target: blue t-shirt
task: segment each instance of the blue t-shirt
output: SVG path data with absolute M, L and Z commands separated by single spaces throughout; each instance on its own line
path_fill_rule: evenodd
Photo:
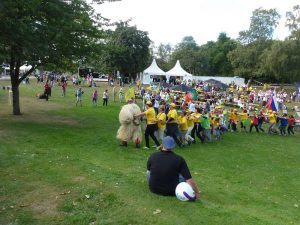
M 281 117 L 280 120 L 280 125 L 283 126 L 287 126 L 288 125 L 288 121 L 286 117 Z

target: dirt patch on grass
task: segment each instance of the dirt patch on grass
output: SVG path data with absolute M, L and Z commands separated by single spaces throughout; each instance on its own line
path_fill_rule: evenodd
M 39 218 L 52 217 L 56 216 L 59 214 L 57 210 L 58 205 L 60 200 L 60 196 L 59 192 L 49 187 L 43 186 L 42 186 L 24 195 L 24 196 L 20 201 L 20 207 L 29 207 L 32 211 L 35 218 Z
M 77 182 L 81 182 L 87 179 L 85 178 L 87 177 L 81 176 L 77 176 L 73 178 L 73 181 Z

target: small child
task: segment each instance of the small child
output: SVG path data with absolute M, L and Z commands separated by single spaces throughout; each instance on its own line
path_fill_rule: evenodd
M 180 136 L 180 141 L 184 144 L 182 145 L 187 145 L 188 143 L 186 139 L 186 135 L 188 130 L 187 118 L 186 117 L 186 111 L 182 111 L 181 115 L 178 118 L 178 122 L 177 122 L 179 126 Z
M 255 112 L 253 116 L 251 116 L 251 123 L 249 132 L 251 133 L 252 131 L 253 125 L 255 128 L 257 133 L 259 133 L 259 127 L 258 129 L 259 119 L 256 113 Z
M 83 90 L 82 92 L 81 86 L 76 92 L 75 97 L 76 95 L 76 106 L 77 106 L 79 102 L 81 107 L 82 107 L 82 100 L 84 92 Z
M 293 131 L 295 124 L 295 119 L 293 115 L 290 115 L 288 121 L 288 126 L 287 130 L 289 135 L 291 135 L 291 132 L 294 136 L 294 129 Z
M 215 134 L 217 142 L 218 141 L 222 140 L 221 139 L 221 123 L 219 114 L 216 114 L 214 118 L 212 119 L 213 129 L 213 133 Z
M 281 117 L 279 117 L 280 123 L 280 134 L 286 136 L 286 128 L 288 124 L 287 114 L 283 114 L 283 116 Z

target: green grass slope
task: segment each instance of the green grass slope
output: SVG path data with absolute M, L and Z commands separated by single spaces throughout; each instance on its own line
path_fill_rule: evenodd
M 300 137 L 298 132 L 295 136 L 286 137 L 252 133 L 226 133 L 222 141 L 203 145 L 199 143 L 188 148 L 174 150 L 186 159 L 192 174 L 202 191 L 201 200 L 193 203 L 181 202 L 174 197 L 163 197 L 151 193 L 148 189 L 145 177 L 146 163 L 149 155 L 156 150 L 137 150 L 131 143 L 127 149 L 119 147 L 115 136 L 119 126 L 118 115 L 121 103 L 112 103 L 111 98 L 108 107 L 93 107 L 91 101 L 92 88 L 85 88 L 83 107 L 75 107 L 75 89 L 69 84 L 66 97 L 62 98 L 60 87 L 54 87 L 50 101 L 39 100 L 34 97 L 37 92 L 42 92 L 42 86 L 36 84 L 20 86 L 22 116 L 11 116 L 11 107 L 8 103 L 8 91 L 0 91 L 0 224 L 47 225 L 61 225 L 134 224 L 188 225 L 186 224 L 221 225 L 275 225 L 300 224 Z M 106 86 L 101 83 L 98 89 L 101 94 Z M 2 82 L 0 86 L 8 83 Z

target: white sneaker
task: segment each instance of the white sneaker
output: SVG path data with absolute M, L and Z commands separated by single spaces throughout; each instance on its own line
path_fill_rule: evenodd
M 149 148 L 145 146 L 146 147 L 142 147 L 144 148 L 142 149 L 149 150 Z

